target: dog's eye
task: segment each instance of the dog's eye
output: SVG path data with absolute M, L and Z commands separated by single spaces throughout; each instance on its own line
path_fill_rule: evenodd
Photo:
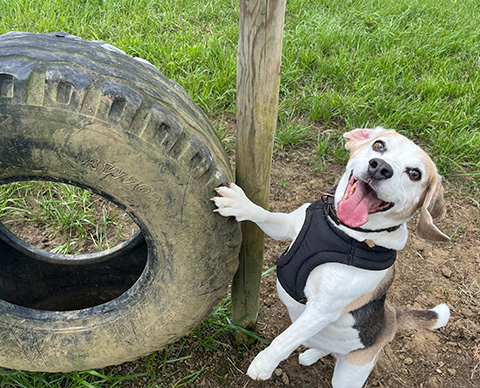
M 378 140 L 373 143 L 372 148 L 374 151 L 381 152 L 385 152 L 386 150 L 386 146 L 384 142 L 380 140 Z
M 408 168 L 406 171 L 408 175 L 410 180 L 414 181 L 418 181 L 421 179 L 422 175 L 421 171 L 415 168 Z

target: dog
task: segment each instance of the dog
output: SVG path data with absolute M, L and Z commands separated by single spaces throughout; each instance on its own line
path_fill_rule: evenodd
M 449 321 L 450 311 L 446 304 L 441 304 L 430 310 L 416 310 L 392 307 L 385 300 L 386 293 L 393 281 L 396 252 L 406 245 L 408 233 L 406 224 L 419 209 L 418 235 L 424 239 L 436 241 L 449 241 L 449 237 L 437 228 L 433 221 L 444 216 L 446 211 L 443 194 L 442 180 L 433 161 L 421 148 L 396 131 L 378 127 L 371 129 L 356 129 L 344 134 L 346 149 L 351 153 L 345 171 L 334 190 L 311 204 L 306 204 L 291 213 L 272 213 L 252 203 L 240 187 L 232 183 L 216 189 L 218 195 L 212 199 L 216 206 L 214 211 L 225 217 L 234 216 L 238 222 L 246 220 L 254 222 L 271 238 L 293 242 L 277 263 L 277 290 L 280 298 L 287 308 L 292 324 L 272 341 L 270 345 L 256 356 L 246 372 L 254 380 L 265 380 L 270 378 L 277 365 L 302 344 L 308 349 L 299 355 L 299 364 L 309 366 L 331 353 L 336 359 L 332 382 L 333 388 L 354 388 L 363 386 L 376 362 L 382 347 L 392 340 L 397 330 L 422 328 L 435 329 L 444 326 Z

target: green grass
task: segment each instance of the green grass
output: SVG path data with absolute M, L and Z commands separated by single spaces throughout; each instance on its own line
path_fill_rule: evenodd
M 128 376 L 114 376 L 105 374 L 105 371 L 99 370 L 91 370 L 89 371 L 60 374 L 42 373 L 28 373 L 17 371 L 0 371 L 0 388 L 35 388 L 39 387 L 50 388 L 55 388 L 59 387 L 66 388 L 78 388 L 82 387 L 89 388 L 108 388 L 121 387 L 128 382 L 136 381 L 148 375 L 145 373 L 132 374 Z
M 275 148 L 287 151 L 313 141 L 315 148 L 313 170 L 319 170 L 326 161 L 344 162 L 346 157 L 340 134 L 354 128 L 380 125 L 397 129 L 426 147 L 446 177 L 459 176 L 480 181 L 480 30 L 478 26 L 480 3 L 476 0 L 318 0 L 314 1 L 288 0 L 284 41 L 279 119 Z M 167 76 L 179 82 L 193 98 L 214 120 L 215 127 L 230 149 L 234 148 L 229 130 L 235 107 L 238 0 L 0 0 L 0 33 L 11 31 L 51 32 L 61 30 L 89 39 L 105 40 L 132 55 L 148 59 Z M 163 378 L 170 381 L 169 386 L 194 386 L 197 375 L 206 372 L 199 367 L 196 375 L 169 376 L 169 366 L 177 364 L 190 355 L 182 351 L 186 346 L 218 349 L 228 354 L 229 346 L 222 336 L 225 331 L 235 330 L 235 325 L 228 321 L 228 303 L 224 301 L 190 336 L 164 350 L 144 359 L 145 370 L 126 373 L 112 369 L 65 374 L 0 372 L 0 387 L 111 387 L 127 384 L 126 380 L 145 381 L 144 386 L 159 387 Z M 101 250 L 110 245 L 104 230 L 115 221 L 115 216 L 92 211 L 90 194 L 78 190 L 60 189 L 61 193 L 48 186 L 34 187 L 30 184 L 2 187 L 1 205 L 10 219 L 42 222 L 54 233 L 65 233 L 71 237 L 60 250 L 68 253 L 80 239 L 95 235 Z
M 278 124 L 275 136 L 275 143 L 276 149 L 286 149 L 295 148 L 309 141 L 313 132 L 314 132 L 314 126 L 310 123 L 304 123 L 303 120 L 299 120 L 294 118 L 290 118 L 286 120 L 280 120 Z
M 48 230 L 50 239 L 58 237 L 59 244 L 50 248 L 51 252 L 67 254 L 82 253 L 80 242 L 87 241 L 94 245 L 96 251 L 101 251 L 111 248 L 117 244 L 128 239 L 136 227 L 126 214 L 122 212 L 111 203 L 96 196 L 91 191 L 65 184 L 58 184 L 53 182 L 27 181 L 11 183 L 0 187 L 0 221 L 14 231 L 18 230 L 24 234 L 19 233 L 20 237 L 26 240 L 35 239 L 29 227 L 42 231 Z M 125 225 L 129 231 L 125 231 Z
M 480 3 L 473 1 L 367 1 L 313 1 L 306 9 L 298 2 L 292 2 L 285 35 L 284 74 L 282 86 L 283 106 L 327 126 L 337 124 L 340 129 L 380 125 L 398 129 L 427 146 L 444 174 L 470 172 L 478 175 L 479 167 L 478 150 L 480 143 L 479 127 L 480 121 L 480 97 L 476 91 L 480 85 L 479 59 L 480 45 L 480 31 L 475 20 L 480 11 Z M 289 62 L 297 62 L 290 69 Z
M 396 129 L 418 141 L 431 152 L 443 174 L 479 175 L 480 155 L 477 151 L 480 145 L 480 73 L 479 69 L 480 33 L 478 26 L 480 3 L 475 0 L 382 0 L 347 1 L 321 0 L 311 2 L 288 0 L 287 7 L 282 70 L 279 134 L 297 118 L 308 127 L 313 126 L 335 130 L 338 136 L 347 129 L 380 125 Z M 105 40 L 134 56 L 140 56 L 152 62 L 168 77 L 178 81 L 202 108 L 213 117 L 235 113 L 236 59 L 238 0 L 178 0 L 174 1 L 134 0 L 57 1 L 1 0 L 0 5 L 0 32 L 15 30 L 42 32 L 61 30 L 89 39 Z
M 43 1 L 21 0 L 2 0 L 0 4 L 0 33 L 15 30 L 37 32 L 49 32 L 61 30 L 89 39 L 93 39 L 106 41 L 134 56 L 139 56 L 150 61 L 160 68 L 164 74 L 180 83 L 196 100 L 204 109 L 213 112 L 229 108 L 235 99 L 235 78 L 238 8 L 236 0 L 206 1 L 177 0 L 173 1 L 153 0 L 73 0 L 47 0 Z

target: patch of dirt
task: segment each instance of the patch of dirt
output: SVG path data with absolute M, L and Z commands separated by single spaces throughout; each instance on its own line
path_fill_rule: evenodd
M 448 212 L 446 218 L 436 224 L 454 239 L 449 243 L 432 243 L 415 236 L 415 219 L 410 222 L 411 233 L 406 248 L 398 254 L 396 278 L 388 294 L 390 305 L 429 308 L 444 302 L 450 306 L 452 315 L 447 326 L 435 331 L 422 330 L 400 332 L 384 350 L 365 387 L 451 388 L 480 386 L 480 279 L 479 275 L 480 255 L 480 214 L 478 194 L 464 192 L 454 181 L 445 184 Z M 213 349 L 200 345 L 193 334 L 186 339 L 179 341 L 163 351 L 135 362 L 107 368 L 109 375 L 126 375 L 146 372 L 147 376 L 133 383 L 131 387 L 168 387 L 185 383 L 186 386 L 211 388 L 224 387 L 232 388 L 247 387 L 253 388 L 294 387 L 302 388 L 329 387 L 335 361 L 329 356 L 307 368 L 298 364 L 299 349 L 281 363 L 271 379 L 265 382 L 253 382 L 244 374 L 250 362 L 259 351 L 265 348 L 265 344 L 257 343 L 250 349 L 235 349 L 228 334 L 219 335 L 209 344 Z M 302 204 L 319 198 L 321 194 L 333 187 L 343 171 L 343 166 L 328 164 L 321 173 L 312 174 L 312 150 L 306 148 L 286 153 L 278 152 L 274 158 L 271 191 L 271 210 L 289 212 Z M 266 276 L 262 282 L 258 331 L 260 336 L 271 341 L 290 324 L 286 310 L 276 295 L 275 276 Z M 264 271 L 273 266 L 288 244 L 266 238 Z

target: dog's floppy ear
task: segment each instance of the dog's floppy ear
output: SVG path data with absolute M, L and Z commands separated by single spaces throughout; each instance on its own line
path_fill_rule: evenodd
M 350 151 L 354 150 L 358 146 L 371 139 L 381 132 L 386 130 L 382 127 L 377 127 L 373 129 L 355 129 L 351 131 L 346 133 L 343 135 L 346 141 L 345 148 Z
M 417 228 L 417 234 L 421 237 L 428 240 L 446 242 L 450 240 L 448 236 L 442 232 L 434 225 L 434 221 L 442 218 L 446 212 L 444 197 L 444 190 L 441 181 L 441 177 L 437 174 L 430 180 L 420 212 L 420 217 Z

